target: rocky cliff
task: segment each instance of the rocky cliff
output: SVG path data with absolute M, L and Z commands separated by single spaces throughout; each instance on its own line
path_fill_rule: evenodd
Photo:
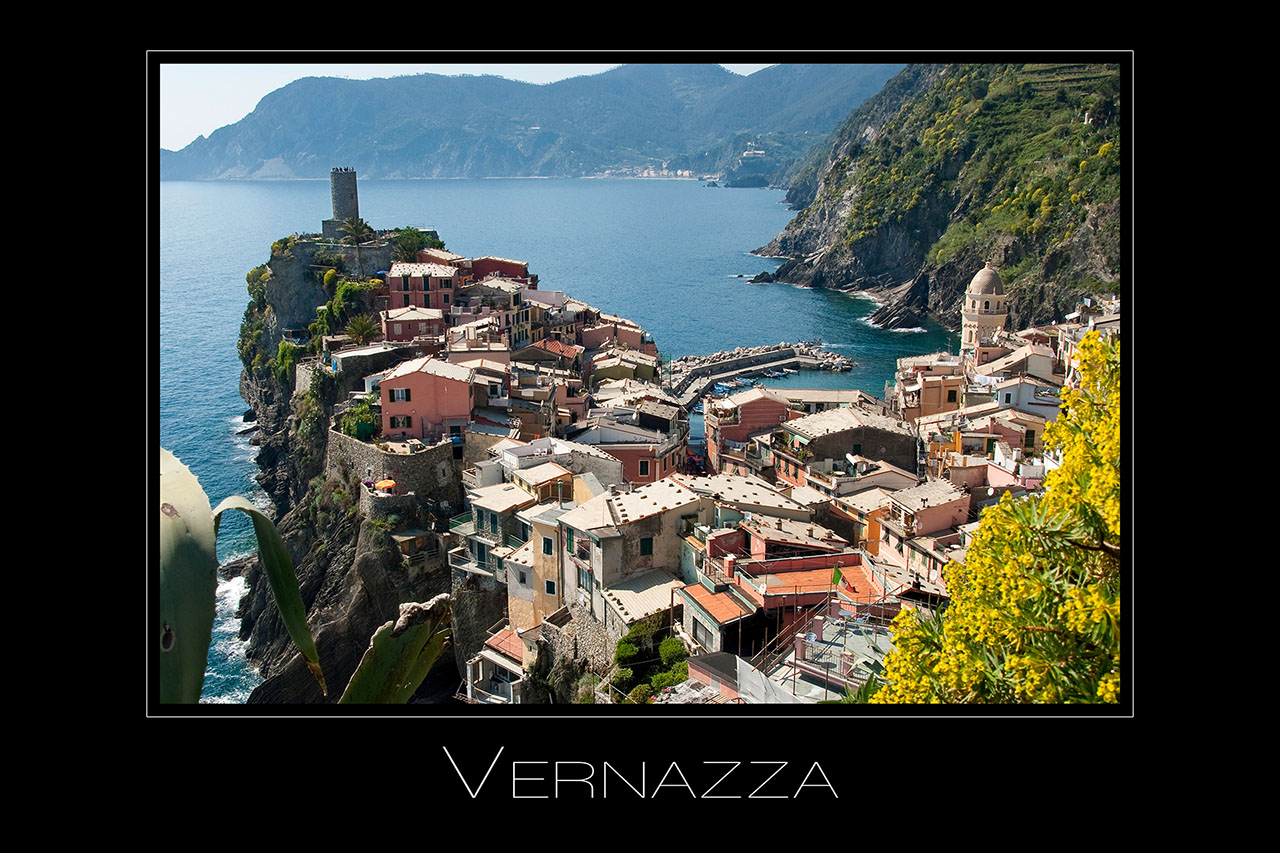
M 366 518 L 359 506 L 361 472 L 355 465 L 331 458 L 329 424 L 333 404 L 361 386 L 360 376 L 296 370 L 296 361 L 307 353 L 291 345 L 283 330 L 312 327 L 313 332 L 338 331 L 347 316 L 368 312 L 368 292 L 323 283 L 328 262 L 356 269 L 354 258 L 335 260 L 353 249 L 290 238 L 276 242 L 270 260 L 247 276 L 251 298 L 241 330 L 240 353 L 245 366 L 239 388 L 257 422 L 259 481 L 273 502 L 277 523 L 293 560 L 330 694 L 326 700 L 289 637 L 255 557 L 242 569 L 248 586 L 240 606 L 241 638 L 248 640 L 247 655 L 266 679 L 250 696 L 249 703 L 336 703 L 377 627 L 396 618 L 400 602 L 425 602 L 450 588 L 449 574 L 441 559 L 409 569 L 385 519 Z M 361 263 L 365 269 L 386 268 L 385 247 L 365 246 Z M 398 524 L 425 528 L 430 522 L 409 512 Z M 451 650 L 440 661 L 454 669 Z M 310 377 L 301 388 L 294 385 L 298 375 Z
M 958 329 L 963 290 L 987 260 L 999 269 L 1010 295 L 1012 326 L 1061 319 L 1083 294 L 1118 292 L 1121 282 L 1121 78 L 1116 65 L 1082 64 L 1028 65 L 910 65 L 846 120 L 821 153 L 795 175 L 787 199 L 802 209 L 783 232 L 756 253 L 788 258 L 772 279 L 820 287 L 873 292 L 886 303 L 872 319 L 885 327 L 917 326 L 926 316 Z

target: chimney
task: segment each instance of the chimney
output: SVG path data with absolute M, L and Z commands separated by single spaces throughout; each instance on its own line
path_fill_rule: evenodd
M 729 578 L 733 578 L 735 573 L 736 556 L 732 555 L 725 555 L 723 562 L 724 574 Z
M 783 526 L 782 518 L 778 518 L 776 524 L 777 530 L 781 530 Z

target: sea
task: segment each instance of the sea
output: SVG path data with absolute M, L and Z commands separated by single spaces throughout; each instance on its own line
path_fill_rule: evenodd
M 750 284 L 758 272 L 775 272 L 782 260 L 751 255 L 781 231 L 793 215 L 779 190 L 710 187 L 696 180 L 590 179 L 469 179 L 455 180 L 358 181 L 359 214 L 378 230 L 409 225 L 436 230 L 450 251 L 467 256 L 492 255 L 526 261 L 545 290 L 561 290 L 604 311 L 632 319 L 652 334 L 665 359 L 759 345 L 821 339 L 823 346 L 857 362 L 851 371 L 839 373 L 804 371 L 764 383 L 776 387 L 855 388 L 881 398 L 899 357 L 957 349 L 957 336 L 936 325 L 900 330 L 879 329 L 868 321 L 877 304 L 872 299 L 778 283 Z M 248 301 L 245 273 L 268 260 L 272 241 L 294 233 L 317 232 L 332 213 L 328 180 L 161 182 L 159 186 L 159 431 L 161 444 L 185 463 L 199 479 L 213 506 L 229 495 L 243 495 L 265 509 L 270 505 L 254 478 L 257 471 L 245 403 L 239 396 L 238 330 Z M 261 679 L 246 660 L 235 613 L 244 588 L 240 579 L 219 583 L 216 620 L 201 703 L 242 703 Z M 217 540 L 220 563 L 254 552 L 253 528 L 241 512 L 226 516 Z M 697 436 L 703 427 L 696 416 L 690 430 Z

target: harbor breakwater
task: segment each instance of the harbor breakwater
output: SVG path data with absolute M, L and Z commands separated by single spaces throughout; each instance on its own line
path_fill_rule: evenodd
M 792 369 L 801 368 L 834 371 L 848 371 L 855 363 L 843 356 L 824 350 L 816 343 L 803 342 L 747 347 L 698 356 L 683 356 L 671 362 L 664 382 L 686 407 L 714 381 L 730 377 L 760 375 L 769 370 L 785 368 Z

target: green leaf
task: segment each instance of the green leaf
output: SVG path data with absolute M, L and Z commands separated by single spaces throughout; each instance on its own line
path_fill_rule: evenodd
M 446 623 L 450 616 L 450 595 L 440 594 L 427 603 L 405 603 L 400 605 L 400 614 L 395 623 L 387 622 L 375 632 L 341 699 L 340 704 L 406 703 L 421 683 L 445 648 L 451 632 Z
M 309 668 L 321 687 L 322 693 L 327 696 L 327 690 L 316 647 L 307 622 L 306 613 L 291 558 L 279 533 L 270 519 L 242 496 L 231 496 L 220 503 L 213 513 L 213 520 L 215 536 L 223 512 L 229 509 L 238 509 L 250 516 L 254 526 L 261 561 L 276 603 L 291 638 L 303 655 Z
M 160 644 L 160 702 L 165 703 L 197 703 L 200 697 L 215 614 L 217 576 L 216 533 L 207 496 L 190 470 L 170 452 L 160 448 L 160 576 L 159 581 L 160 609 L 157 627 Z

